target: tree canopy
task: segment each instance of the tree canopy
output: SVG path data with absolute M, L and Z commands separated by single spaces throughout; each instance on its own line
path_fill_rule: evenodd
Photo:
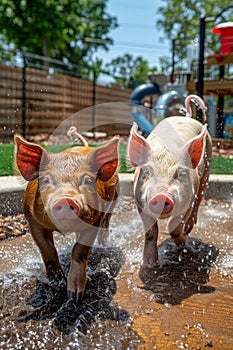
M 157 71 L 157 67 L 149 68 L 148 62 L 139 56 L 135 58 L 130 54 L 125 54 L 124 56 L 120 56 L 114 59 L 109 63 L 106 66 L 105 70 L 114 77 L 115 81 L 121 86 L 128 88 L 133 88 L 136 86 L 146 82 L 148 79 L 148 73 L 152 71 L 153 72 Z
M 81 64 L 87 63 L 97 48 L 101 46 L 107 50 L 112 43 L 112 39 L 108 36 L 110 31 L 118 26 L 116 17 L 112 16 L 106 12 L 106 6 L 107 0 L 8 0 L 2 0 L 0 3 L 0 11 L 1 15 L 0 28 L 2 35 L 3 43 L 8 44 L 14 44 L 15 49 L 26 50 L 41 55 L 63 60 L 65 59 L 74 63 Z
M 200 26 L 200 16 L 212 17 L 215 18 L 224 9 L 231 5 L 231 0 L 192 0 L 188 1 L 184 0 L 179 1 L 173 0 L 168 0 L 163 2 L 163 5 L 159 7 L 158 11 L 159 15 L 159 18 L 156 23 L 157 27 L 163 30 L 165 37 L 171 41 L 171 47 L 173 38 L 179 44 L 179 48 L 176 53 L 177 57 L 181 60 L 186 54 L 186 48 L 189 43 L 196 38 L 199 38 Z M 223 12 L 222 16 L 216 18 L 216 21 L 208 22 L 206 24 L 206 43 L 214 50 L 218 50 L 219 37 L 211 32 L 211 28 L 221 22 L 233 21 L 233 7 Z

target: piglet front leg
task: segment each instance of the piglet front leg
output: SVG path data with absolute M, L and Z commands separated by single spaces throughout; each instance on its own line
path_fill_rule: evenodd
M 67 296 L 68 300 L 64 303 L 61 306 L 53 315 L 53 319 L 57 327 L 62 330 L 67 325 L 73 325 L 76 321 L 79 315 L 80 311 L 79 306 L 81 302 L 84 295 L 86 284 L 86 272 L 89 254 L 92 248 L 88 245 L 84 245 L 78 242 L 74 246 L 72 251 L 71 258 L 71 262 L 70 269 L 68 274 L 67 289 Z M 80 330 L 85 334 L 85 330 Z
M 53 234 L 51 230 L 47 230 L 39 226 L 29 219 L 29 226 L 34 240 L 39 248 L 46 268 L 46 272 L 49 282 L 50 286 L 57 290 L 66 284 L 64 273 L 60 264 L 57 251 L 55 247 L 53 238 Z
M 83 245 L 77 242 L 73 248 L 71 258 L 71 263 L 69 272 L 68 277 L 68 299 L 74 299 L 77 304 L 82 300 L 84 294 L 86 283 L 86 271 L 88 260 L 89 254 L 91 250 L 91 246 Z
M 145 229 L 145 240 L 143 254 L 143 266 L 148 267 L 153 267 L 158 259 L 158 250 L 157 246 L 158 232 L 158 225 L 157 221 L 153 218 L 146 214 L 142 212 L 140 213 Z

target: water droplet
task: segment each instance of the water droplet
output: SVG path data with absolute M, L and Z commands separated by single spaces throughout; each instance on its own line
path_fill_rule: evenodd
M 152 309 L 146 309 L 145 312 L 146 314 L 150 314 L 153 313 L 154 310 Z
M 170 308 L 171 306 L 168 302 L 164 302 L 164 306 L 167 308 Z

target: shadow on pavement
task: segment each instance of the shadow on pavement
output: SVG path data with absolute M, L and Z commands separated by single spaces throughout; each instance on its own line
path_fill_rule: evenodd
M 52 319 L 59 330 L 65 334 L 69 334 L 77 328 L 82 334 L 86 334 L 87 331 L 96 318 L 117 320 L 118 321 L 126 321 L 129 317 L 128 311 L 120 310 L 118 305 L 113 303 L 112 299 L 116 291 L 116 287 L 115 278 L 124 262 L 124 256 L 122 252 L 119 248 L 93 248 L 89 260 L 87 272 L 87 282 L 85 294 L 82 303 L 78 306 L 71 300 L 67 301 L 66 292 L 66 287 L 56 291 L 45 282 L 43 276 L 37 282 L 35 291 L 28 301 L 29 304 L 36 308 L 31 312 L 22 313 L 18 321 L 23 322 L 30 320 L 37 320 Z M 66 277 L 68 273 L 70 262 L 70 252 L 66 251 L 59 256 Z
M 176 246 L 172 239 L 168 239 L 161 244 L 158 248 L 159 254 L 159 260 L 155 267 L 151 268 L 145 267 L 141 267 L 139 274 L 139 276 L 144 284 L 144 288 L 151 291 L 153 294 L 152 298 L 158 303 L 175 305 L 180 304 L 183 300 L 196 293 L 211 293 L 215 291 L 214 287 L 204 285 L 209 281 L 209 277 L 211 266 L 218 256 L 218 250 L 215 246 L 204 243 L 200 240 L 194 238 L 188 237 L 186 245 L 181 248 Z

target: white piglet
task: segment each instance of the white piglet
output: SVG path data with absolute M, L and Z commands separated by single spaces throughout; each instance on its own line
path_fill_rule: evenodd
M 208 181 L 210 169 L 212 150 L 211 139 L 206 126 L 194 119 L 181 116 L 174 116 L 165 119 L 158 124 L 146 139 L 138 133 L 136 123 L 132 125 L 128 148 L 128 155 L 132 166 L 136 168 L 134 183 L 134 194 L 138 209 L 144 225 L 145 231 L 145 240 L 143 256 L 143 264 L 147 266 L 153 265 L 158 259 L 157 241 L 158 235 L 158 219 L 163 219 L 168 218 L 167 230 L 177 245 L 185 243 L 187 234 L 189 234 L 197 220 L 197 214 L 199 206 L 204 194 Z

